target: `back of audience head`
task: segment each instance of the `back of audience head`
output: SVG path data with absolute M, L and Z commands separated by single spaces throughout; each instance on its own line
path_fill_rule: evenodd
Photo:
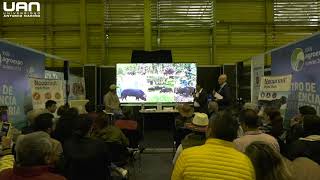
M 52 149 L 52 145 L 48 134 L 44 132 L 39 131 L 37 132 L 32 133 L 25 135 L 21 135 L 18 139 L 15 147 L 16 155 L 16 164 L 19 166 L 27 167 L 36 166 L 46 165 L 51 163 L 50 161 L 53 155 Z
M 307 137 L 305 136 L 314 135 L 320 135 L 320 117 L 316 115 L 305 115 L 303 119 L 304 136 Z
M 246 148 L 245 153 L 250 159 L 254 167 L 256 175 L 256 179 L 259 180 L 287 180 L 291 179 L 291 174 L 288 168 L 282 159 L 281 155 L 273 149 L 268 145 L 262 142 L 255 142 L 251 144 Z
M 86 102 L 85 108 L 88 114 L 89 113 L 95 112 L 95 106 L 92 102 L 88 102 L 87 104 Z
M 250 109 L 256 111 L 258 113 L 259 112 L 259 108 L 258 108 L 257 104 L 251 103 L 246 103 L 244 104 L 242 109 L 245 110 Z
M 40 115 L 36 117 L 33 125 L 34 131 L 42 131 L 46 132 L 50 134 L 52 131 L 53 124 L 53 120 L 54 116 L 50 113 L 43 113 L 45 114 L 40 114 Z
M 253 130 L 257 129 L 259 125 L 259 118 L 256 111 L 255 111 L 251 109 L 245 109 L 247 110 L 243 110 L 240 112 L 239 119 L 240 123 L 244 131 Z
M 275 108 L 267 108 L 266 111 L 265 110 L 267 116 L 269 117 L 270 121 L 273 121 L 271 120 L 277 117 L 277 116 L 281 116 L 281 114 L 279 110 Z
M 91 119 L 84 115 L 80 115 L 77 121 L 74 122 L 73 134 L 79 137 L 83 137 L 87 135 L 88 135 L 89 132 L 92 126 L 92 122 L 93 123 Z
M 209 113 L 213 112 L 216 113 L 219 111 L 218 103 L 214 101 L 211 101 L 210 103 L 209 101 L 208 108 Z
M 93 127 L 96 131 L 97 130 L 103 129 L 103 128 L 108 126 L 109 118 L 105 113 L 102 112 L 98 113 L 98 114 L 94 122 L 93 123 Z
M 223 112 L 219 112 L 215 118 L 214 121 L 210 121 L 207 133 L 207 136 L 210 138 L 214 138 L 221 139 L 223 140 L 232 142 L 233 140 L 237 138 L 237 134 L 239 127 L 239 125 L 237 119 L 228 111 L 221 111 Z
M 48 100 L 47 102 L 46 100 L 45 107 L 50 113 L 55 113 L 56 109 L 57 109 L 56 104 L 57 104 L 56 101 L 50 100 Z
M 310 106 L 302 106 L 300 107 L 299 108 L 299 112 L 302 116 L 307 115 L 316 115 L 317 113 L 315 109 L 316 108 L 314 108 Z
M 57 115 L 60 116 L 64 115 L 67 111 L 68 111 L 69 107 L 65 105 L 61 106 L 60 106 L 57 111 Z

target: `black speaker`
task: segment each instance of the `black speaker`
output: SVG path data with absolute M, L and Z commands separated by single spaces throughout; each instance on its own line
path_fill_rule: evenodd
M 152 51 L 134 50 L 132 52 L 131 63 L 172 63 L 172 55 L 171 50 L 166 50 Z
M 64 68 L 63 66 L 64 70 L 63 68 L 64 76 L 64 80 L 68 80 L 69 78 L 69 62 L 68 61 L 64 61 Z

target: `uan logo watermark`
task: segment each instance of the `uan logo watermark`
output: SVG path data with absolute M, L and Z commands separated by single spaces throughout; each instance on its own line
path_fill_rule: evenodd
M 11 17 L 9 18 L 16 17 L 40 17 L 41 7 L 40 3 L 38 2 L 3 2 L 3 17 Z

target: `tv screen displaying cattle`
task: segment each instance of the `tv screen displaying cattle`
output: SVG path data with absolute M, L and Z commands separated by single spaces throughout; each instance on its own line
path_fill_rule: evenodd
M 152 63 L 137 64 L 117 64 L 116 68 L 117 70 L 117 87 L 118 85 L 117 94 L 119 97 L 121 103 L 136 103 L 179 102 L 193 102 L 193 98 L 192 94 L 195 89 L 197 77 L 197 68 L 195 63 L 158 63 L 160 64 Z

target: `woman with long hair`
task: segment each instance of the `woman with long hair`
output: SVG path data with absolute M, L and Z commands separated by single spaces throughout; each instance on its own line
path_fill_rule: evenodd
M 273 149 L 268 145 L 262 142 L 255 142 L 251 144 L 246 148 L 245 153 L 250 159 L 251 160 L 255 170 L 256 178 L 258 180 L 291 180 L 292 178 L 291 173 L 289 169 L 282 158 L 280 154 Z

